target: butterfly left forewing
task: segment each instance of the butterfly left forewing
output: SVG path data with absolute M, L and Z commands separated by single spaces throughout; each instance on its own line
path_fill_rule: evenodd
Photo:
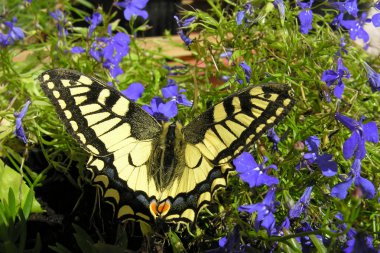
M 215 165 L 227 163 L 237 156 L 263 134 L 285 117 L 294 104 L 294 100 L 291 89 L 286 85 L 274 83 L 248 87 L 226 98 L 221 102 L 212 107 L 198 117 L 183 128 L 184 139 L 195 147 Z

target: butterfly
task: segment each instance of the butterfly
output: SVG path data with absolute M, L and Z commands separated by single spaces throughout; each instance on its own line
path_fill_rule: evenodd
M 227 97 L 195 118 L 188 124 L 183 126 L 178 122 L 166 122 L 162 124 L 136 104 L 124 96 L 119 91 L 100 80 L 73 70 L 61 69 L 53 69 L 43 73 L 38 77 L 43 91 L 47 95 L 68 132 L 90 156 L 86 168 L 92 172 L 92 182 L 101 189 L 102 197 L 113 206 L 117 217 L 122 220 L 134 220 L 147 223 L 153 223 L 158 219 L 171 223 L 193 223 L 200 210 L 211 202 L 213 195 L 217 190 L 226 186 L 228 174 L 235 169 L 231 161 L 240 154 L 262 135 L 286 116 L 295 103 L 290 86 L 274 83 L 247 87 Z

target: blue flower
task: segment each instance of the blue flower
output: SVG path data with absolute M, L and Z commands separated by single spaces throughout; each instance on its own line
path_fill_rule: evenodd
M 283 19 L 285 18 L 285 6 L 283 0 L 274 0 L 273 5 L 279 10 L 280 14 L 280 18 Z
M 256 217 L 254 226 L 255 226 L 256 231 L 258 231 L 259 227 L 264 227 L 267 231 L 269 235 L 274 228 L 275 224 L 275 220 L 274 213 L 276 211 L 276 207 L 280 204 L 275 200 L 275 187 L 271 187 L 268 192 L 264 199 L 261 203 L 246 205 L 241 206 L 237 209 L 241 212 L 247 212 L 251 214 L 254 212 L 258 212 Z
M 367 72 L 368 81 L 373 92 L 378 91 L 380 91 L 380 73 L 378 73 L 365 62 L 364 61 L 364 65 Z
M 299 218 L 301 214 L 305 212 L 306 208 L 308 208 L 310 200 L 311 194 L 313 187 L 311 186 L 309 187 L 307 187 L 301 197 L 294 206 L 290 209 L 289 214 L 290 219 Z
M 300 29 L 302 34 L 308 34 L 309 30 L 313 29 L 312 28 L 313 17 L 313 13 L 311 9 L 310 9 L 314 1 L 315 0 L 311 0 L 307 3 L 300 2 L 299 0 L 297 2 L 297 3 L 302 9 L 302 10 L 299 14 L 299 18 L 301 25 Z
M 233 231 L 229 233 L 226 237 L 221 238 L 219 241 L 219 248 L 205 251 L 207 253 L 218 253 L 227 252 L 236 253 L 243 252 L 247 249 L 247 245 L 242 245 L 240 241 L 240 234 L 238 226 L 236 225 L 233 230 Z
M 375 27 L 379 27 L 380 25 L 380 13 L 378 13 L 374 14 L 371 18 L 371 20 L 373 24 Z
M 346 12 L 352 16 L 356 18 L 358 13 L 357 0 L 347 0 L 343 2 L 334 2 L 330 4 L 341 12 L 334 18 L 333 23 L 333 25 L 335 25 L 339 28 L 343 19 L 344 15 Z
M 27 139 L 24 130 L 22 126 L 22 121 L 24 117 L 28 110 L 29 104 L 30 106 L 31 102 L 29 99 L 24 105 L 20 112 L 16 112 L 14 113 L 16 126 L 14 133 L 14 134 L 26 144 L 28 140 Z
M 141 16 L 145 21 L 148 17 L 148 15 L 147 11 L 143 10 L 146 6 L 149 0 L 125 0 L 122 2 L 120 2 L 114 3 L 118 6 L 122 8 L 124 8 L 124 16 L 127 21 L 131 20 L 132 16 Z
M 336 84 L 335 88 L 334 89 L 334 94 L 337 98 L 341 99 L 342 95 L 344 91 L 344 84 L 342 80 L 344 78 L 350 78 L 350 74 L 348 70 L 343 64 L 342 58 L 340 56 L 338 59 L 337 65 L 337 69 L 336 71 L 332 70 L 327 70 L 323 72 L 321 79 L 322 81 L 326 82 L 326 85 L 330 87 L 332 85 Z
M 247 23 L 247 20 L 246 15 L 251 15 L 253 12 L 252 5 L 249 3 L 247 3 L 243 5 L 244 10 L 238 12 L 236 17 L 236 21 L 237 25 L 241 25 L 243 22 L 244 20 L 244 23 Z
M 12 21 L 5 21 L 4 24 L 8 29 L 8 33 L 6 34 L 2 34 L 0 31 L 0 44 L 2 47 L 6 47 L 10 45 L 14 44 L 15 41 L 24 39 L 24 33 L 22 29 L 14 25 L 17 21 L 17 19 L 15 16 Z
M 364 24 L 370 22 L 370 19 L 367 19 L 367 14 L 364 12 L 361 17 L 360 19 L 354 20 L 341 20 L 341 22 L 340 22 L 343 27 L 349 30 L 350 38 L 353 40 L 357 39 L 355 38 L 362 39 L 366 44 L 369 40 L 369 36 L 367 32 L 363 29 Z
M 182 22 L 177 16 L 174 16 L 174 18 L 176 21 L 179 28 L 178 28 L 177 32 L 180 37 L 188 48 L 192 42 L 192 41 L 185 33 L 183 29 L 185 21 L 187 25 L 190 25 L 190 23 L 188 19 Z M 192 19 L 193 22 L 196 19 Z
M 71 53 L 74 54 L 78 54 L 86 52 L 85 49 L 79 46 L 74 46 L 76 47 L 71 48 Z
M 58 35 L 60 37 L 69 35 L 68 34 L 68 32 L 65 27 L 67 22 L 67 19 L 64 14 L 61 10 L 58 9 L 53 12 L 50 12 L 50 16 L 55 20 L 57 21 L 57 25 Z
M 174 101 L 178 104 L 191 107 L 193 103 L 189 100 L 186 98 L 185 94 L 180 94 L 186 91 L 184 89 L 180 89 L 173 79 L 168 79 L 168 83 L 167 86 L 163 87 L 162 90 L 163 97 L 167 99 L 169 98 L 173 101 Z
M 353 184 L 361 190 L 360 194 L 369 199 L 374 198 L 376 191 L 374 185 L 368 180 L 362 177 L 361 176 L 361 160 L 359 159 L 355 159 L 350 172 L 347 179 L 343 182 L 339 183 L 333 187 L 331 191 L 331 195 L 336 198 L 345 199 L 347 195 L 347 193 L 353 182 L 355 183 Z
M 159 97 L 154 97 L 151 101 L 151 102 L 150 106 L 144 105 L 141 107 L 147 112 L 158 120 L 161 121 L 167 122 L 171 118 L 175 117 L 177 115 L 178 111 L 177 106 L 175 101 L 170 101 L 166 103 Z
M 98 38 L 92 45 L 89 52 L 92 57 L 98 61 L 103 62 L 103 66 L 110 71 L 111 75 L 115 78 L 119 75 L 123 73 L 122 69 L 119 67 L 119 63 L 120 63 L 123 57 L 129 53 L 129 47 L 130 39 L 127 33 L 118 32 L 115 36 L 112 36 L 111 24 L 108 28 L 109 37 L 104 37 Z
M 244 61 L 240 63 L 239 66 L 243 69 L 245 76 L 246 82 L 249 83 L 251 78 L 251 74 L 252 72 L 250 66 Z
M 348 247 L 343 250 L 345 253 L 359 252 L 368 253 L 378 253 L 378 250 L 374 248 L 373 243 L 373 238 L 362 233 L 357 233 L 355 232 L 353 236 L 347 241 L 347 246 Z
M 91 36 L 95 29 L 102 21 L 102 19 L 103 19 L 101 14 L 97 12 L 94 12 L 91 18 L 89 17 L 85 17 L 85 21 L 89 23 L 90 23 L 89 29 L 87 37 L 91 37 Z
M 317 136 L 310 136 L 305 142 L 306 145 L 309 151 L 311 151 L 311 152 L 304 154 L 303 159 L 304 157 L 304 161 L 297 165 L 295 169 L 301 169 L 299 168 L 307 167 L 312 164 L 316 163 L 321 170 L 323 175 L 329 177 L 334 176 L 337 172 L 337 164 L 333 161 L 332 160 L 332 155 L 328 154 L 325 154 L 319 155 L 319 151 L 320 141 Z
M 236 168 L 236 170 L 239 174 L 239 176 L 244 182 L 248 183 L 250 187 L 258 187 L 264 185 L 271 186 L 279 183 L 278 179 L 267 174 L 269 169 L 273 169 L 277 170 L 277 167 L 275 165 L 271 165 L 264 167 L 268 160 L 264 155 L 264 162 L 261 164 L 257 164 L 252 155 L 247 152 L 243 152 L 242 154 L 233 160 L 233 163 Z
M 315 247 L 313 242 L 312 241 L 309 236 L 302 236 L 301 238 L 297 238 L 298 241 L 300 241 L 302 248 L 302 252 L 313 252 L 315 251 Z M 314 230 L 308 222 L 303 222 L 301 223 L 302 227 L 300 229 L 296 229 L 297 232 L 310 232 L 314 231 Z M 324 241 L 323 237 L 319 235 L 314 235 L 318 238 L 317 239 L 323 242 Z
M 120 92 L 128 98 L 133 101 L 135 101 L 141 97 L 144 90 L 144 86 L 140 83 L 137 82 L 131 83 L 128 88 Z
M 269 128 L 267 135 L 270 141 L 273 142 L 273 149 L 274 151 L 278 151 L 278 143 L 280 142 L 280 138 L 276 133 L 274 129 L 274 128 L 273 126 L 270 130 Z
M 369 122 L 365 124 L 361 124 L 365 117 L 363 117 L 358 121 L 357 121 L 341 114 L 335 113 L 335 118 L 347 128 L 352 132 L 352 135 L 347 139 L 343 145 L 343 155 L 345 159 L 349 159 L 351 157 L 355 154 L 355 158 L 359 159 L 363 159 L 366 154 L 365 141 L 376 143 L 379 141 L 379 137 L 377 125 L 374 121 Z

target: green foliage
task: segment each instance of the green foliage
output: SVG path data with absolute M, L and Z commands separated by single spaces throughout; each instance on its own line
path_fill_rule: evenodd
M 252 68 L 251 83 L 281 82 L 291 85 L 298 103 L 293 111 L 276 129 L 281 138 L 278 152 L 272 152 L 272 143 L 263 136 L 252 150 L 258 163 L 265 154 L 271 164 L 276 164 L 280 170 L 269 172 L 280 180 L 276 200 L 280 203 L 275 214 L 276 224 L 280 224 L 300 197 L 307 186 L 314 185 L 311 202 L 303 216 L 294 220 L 290 229 L 282 229 L 283 236 L 269 236 L 264 229 L 254 230 L 255 213 L 252 217 L 236 211 L 240 205 L 261 202 L 269 188 L 263 187 L 250 189 L 236 177 L 231 176 L 229 186 L 225 192 L 216 196 L 219 213 L 211 208 L 203 211 L 198 219 L 195 235 L 185 238 L 183 230 L 162 235 L 172 246 L 173 252 L 182 252 L 186 244 L 201 250 L 212 246 L 217 247 L 219 239 L 227 235 L 236 226 L 240 228 L 239 243 L 267 250 L 272 249 L 274 242 L 278 243 L 277 251 L 302 252 L 302 245 L 295 239 L 307 235 L 317 252 L 340 251 L 345 248 L 347 234 L 350 228 L 373 237 L 375 249 L 380 243 L 379 236 L 378 194 L 372 199 L 366 199 L 357 192 L 359 188 L 352 186 L 346 199 L 332 198 L 331 188 L 346 179 L 354 159 L 344 160 L 342 146 L 351 133 L 333 118 L 336 111 L 357 120 L 365 114 L 365 122 L 374 121 L 379 126 L 380 120 L 379 92 L 372 92 L 363 65 L 364 60 L 379 70 L 380 60 L 367 55 L 363 49 L 350 41 L 347 32 L 329 25 L 338 11 L 332 10 L 322 15 L 314 15 L 313 30 L 308 34 L 301 34 L 299 21 L 297 17 L 301 9 L 285 1 L 285 15 L 283 19 L 271 1 L 250 1 L 255 11 L 250 14 L 250 23 L 236 25 L 237 12 L 243 10 L 244 1 L 208 0 L 210 11 L 193 10 L 182 13 L 184 18 L 195 17 L 196 21 L 188 27 L 190 37 L 193 41 L 189 48 L 195 64 L 167 55 L 161 47 L 145 48 L 142 40 L 132 36 L 149 28 L 147 22 L 137 27 L 133 18 L 130 23 L 130 51 L 119 64 L 124 72 L 115 79 L 103 65 L 92 57 L 89 51 L 96 38 L 108 37 L 108 26 L 112 27 L 112 34 L 127 31 L 119 25 L 125 20 L 115 19 L 115 13 L 108 13 L 84 0 L 74 2 L 98 11 L 103 17 L 103 21 L 95 30 L 93 36 L 88 37 L 88 27 L 79 27 L 75 24 L 91 14 L 71 6 L 72 1 L 34 1 L 29 5 L 19 0 L 6 1 L 4 20 L 11 20 L 14 15 L 18 18 L 16 25 L 22 28 L 25 33 L 25 39 L 7 47 L 0 48 L 0 185 L 0 251 L 21 252 L 25 251 L 26 221 L 30 213 L 42 211 L 34 196 L 34 187 L 44 187 L 44 180 L 49 171 L 55 170 L 66 175 L 73 184 L 80 188 L 79 180 L 68 175 L 71 169 L 84 170 L 87 155 L 68 135 L 35 80 L 37 76 L 45 70 L 59 67 L 74 69 L 110 82 L 119 90 L 127 88 L 132 82 L 141 82 L 146 88 L 138 104 L 149 104 L 152 97 L 161 95 L 160 89 L 166 85 L 169 78 L 174 79 L 194 103 L 192 108 L 180 107 L 176 120 L 186 123 L 216 102 L 248 84 L 243 69 L 238 65 L 244 61 Z M 320 152 L 331 154 L 338 165 L 338 175 L 326 178 L 315 164 L 299 170 L 294 169 L 308 149 L 297 149 L 297 145 L 311 136 L 317 136 L 321 141 Z M 351 77 L 345 80 L 345 90 L 342 99 L 332 98 L 332 102 L 327 102 L 323 94 L 333 92 L 321 79 L 323 71 L 336 68 L 336 54 L 340 48 L 339 44 L 342 37 L 348 42 L 346 54 L 342 54 L 344 64 L 350 71 Z M 76 242 L 82 252 L 119 252 L 129 243 L 126 239 L 115 246 L 93 238 L 83 228 L 74 225 Z M 376 189 L 380 184 L 380 145 L 366 142 L 367 154 L 362 163 L 361 175 L 372 182 Z M 50 166 L 44 170 L 36 172 L 23 163 L 32 148 L 40 149 Z M 22 122 L 29 143 L 25 146 L 14 135 L 16 123 L 14 113 L 19 112 L 28 98 L 32 103 Z M 64 11 L 67 21 L 63 27 L 69 31 L 67 35 L 58 36 L 57 22 L 48 14 L 57 9 Z M 185 65 L 185 70 L 177 75 L 169 76 L 169 71 L 163 67 L 167 65 Z M 59 244 L 50 247 L 59 253 L 71 252 L 68 245 Z M 306 220 L 315 231 L 303 232 L 299 230 Z M 74 46 L 82 46 L 86 51 L 81 54 L 69 53 Z M 28 252 L 38 252 L 40 241 L 37 237 L 36 245 Z M 227 60 L 220 55 L 230 51 L 233 55 Z M 322 236 L 329 241 L 329 245 L 324 245 L 318 236 Z M 222 76 L 231 77 L 225 82 L 219 82 Z M 335 217 L 339 212 L 344 216 L 342 221 Z M 327 7 L 327 0 L 320 6 Z

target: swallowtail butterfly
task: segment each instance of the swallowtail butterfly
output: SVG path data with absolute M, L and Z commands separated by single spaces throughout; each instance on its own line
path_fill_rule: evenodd
M 201 208 L 210 203 L 215 191 L 226 186 L 227 176 L 233 169 L 232 160 L 240 154 L 263 134 L 285 117 L 294 104 L 291 89 L 286 85 L 274 83 L 250 86 L 229 96 L 197 117 L 184 127 L 178 121 L 161 124 L 139 106 L 99 79 L 85 75 L 76 71 L 63 69 L 54 69 L 43 73 L 38 77 L 43 90 L 54 106 L 61 120 L 70 134 L 90 156 L 86 166 L 93 174 L 92 182 L 100 187 L 103 197 L 113 205 L 117 217 L 123 220 L 130 219 L 150 223 L 160 218 L 168 222 L 176 222 L 189 223 L 194 221 Z

